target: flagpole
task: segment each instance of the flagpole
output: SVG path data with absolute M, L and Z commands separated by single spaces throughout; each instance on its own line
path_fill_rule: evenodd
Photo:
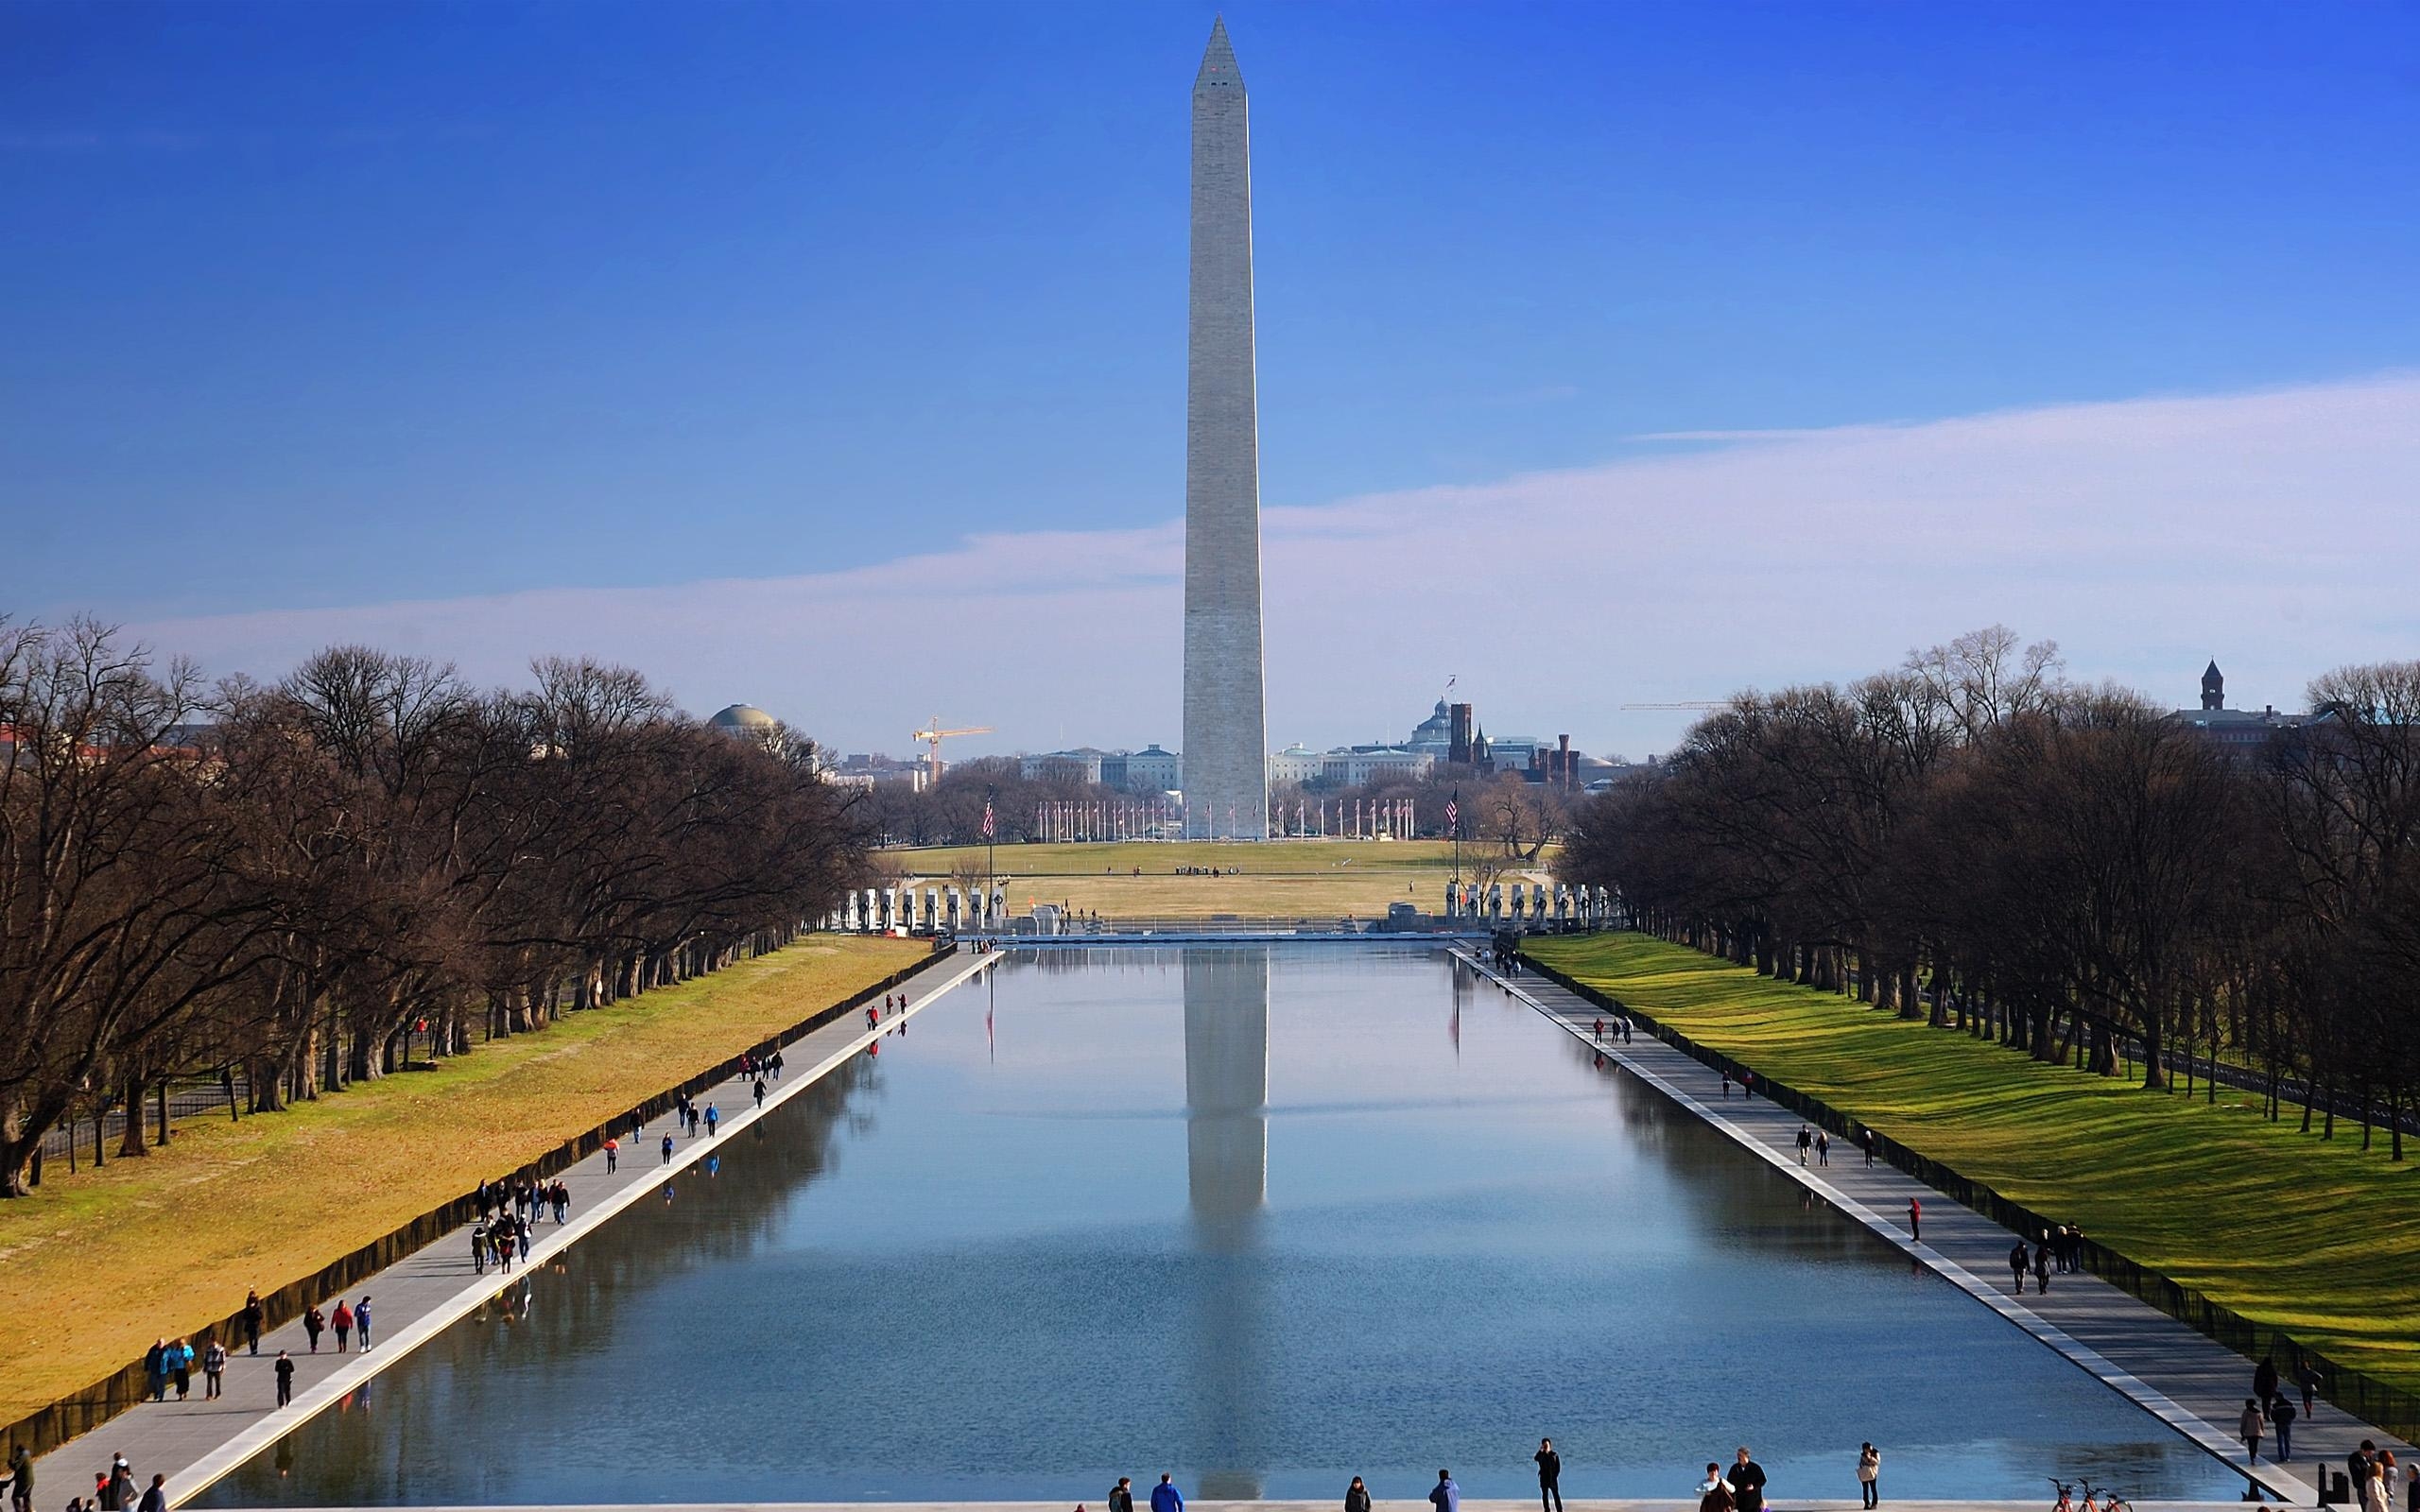
M 994 829 L 993 802 L 995 791 L 994 785 L 987 784 L 984 832 L 986 842 L 986 875 L 985 912 L 988 913 L 990 901 L 994 887 L 994 870 L 993 850 L 994 840 Z

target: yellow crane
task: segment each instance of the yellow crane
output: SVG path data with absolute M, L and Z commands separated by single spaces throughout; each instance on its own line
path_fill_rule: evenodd
M 914 741 L 926 743 L 928 747 L 926 783 L 928 787 L 937 784 L 942 771 L 941 746 L 943 739 L 955 737 L 992 732 L 992 727 L 971 727 L 960 729 L 944 729 L 936 715 L 928 728 L 916 730 L 911 737 Z

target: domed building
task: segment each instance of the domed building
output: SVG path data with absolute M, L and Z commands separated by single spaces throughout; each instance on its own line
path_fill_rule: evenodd
M 717 713 L 708 721 L 710 727 L 726 735 L 762 740 L 770 738 L 778 730 L 778 720 L 760 709 L 746 703 L 735 703 Z

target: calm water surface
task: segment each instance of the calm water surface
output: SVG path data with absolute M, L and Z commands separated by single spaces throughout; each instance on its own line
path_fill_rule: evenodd
M 1054 954 L 1008 963 L 723 1148 L 718 1172 L 684 1174 L 669 1200 L 648 1199 L 205 1494 L 200 1505 L 931 1499 L 1097 1502 L 1116 1475 L 1173 1470 L 1196 1497 L 1335 1497 L 1359 1472 L 1381 1498 L 1420 1496 L 1446 1464 L 1470 1496 L 1532 1495 L 1535 1439 L 1556 1437 L 1572 1496 L 1684 1496 L 1703 1464 L 1750 1443 L 1782 1498 L 1851 1497 L 1858 1442 L 1883 1446 L 1885 1496 L 2034 1497 L 2052 1469 L 2150 1495 L 2233 1497 L 2240 1482 L 2151 1418 L 1711 1132 L 1436 954 L 1313 946 Z

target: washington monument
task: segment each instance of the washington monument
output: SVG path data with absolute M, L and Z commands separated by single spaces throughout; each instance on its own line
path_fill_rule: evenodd
M 1248 116 L 1247 95 L 1222 20 L 1215 23 L 1192 94 L 1192 134 L 1183 762 L 1186 836 L 1266 839 L 1268 827 Z

